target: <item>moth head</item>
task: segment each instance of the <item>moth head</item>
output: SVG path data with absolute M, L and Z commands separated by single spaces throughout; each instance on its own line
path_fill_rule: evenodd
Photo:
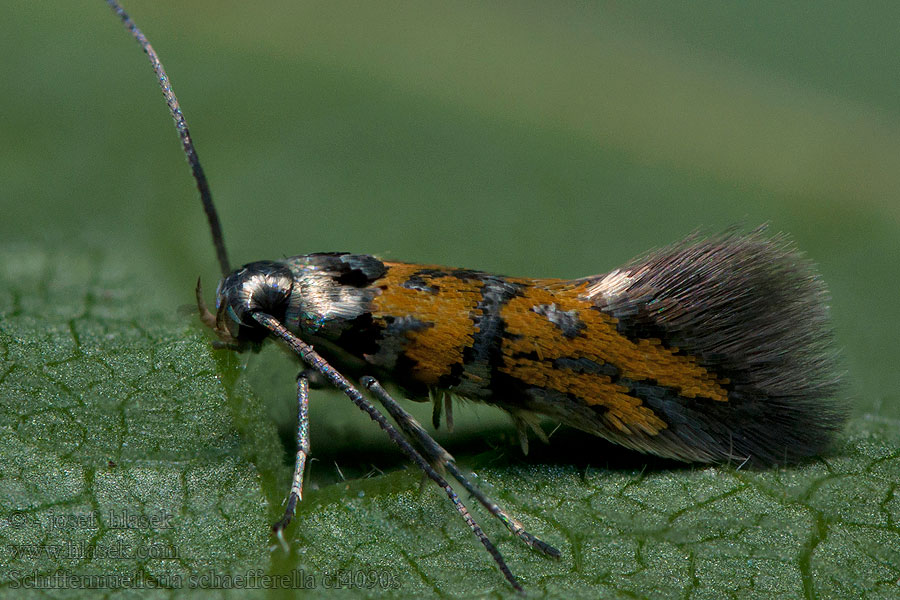
M 199 279 L 197 289 L 197 299 L 201 320 L 216 333 L 219 341 L 214 345 L 240 351 L 249 349 L 258 350 L 269 331 L 253 318 L 253 313 L 266 313 L 283 322 L 291 296 L 294 281 L 291 271 L 284 265 L 270 261 L 260 261 L 247 264 L 223 278 L 219 283 L 216 293 L 216 311 L 213 315 L 204 304 Z

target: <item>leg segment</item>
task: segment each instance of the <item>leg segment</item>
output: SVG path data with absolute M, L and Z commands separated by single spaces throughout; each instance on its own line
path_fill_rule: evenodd
M 306 460 L 310 453 L 308 415 L 308 404 L 309 380 L 302 372 L 298 379 L 298 412 L 297 453 L 291 488 L 284 514 L 273 526 L 273 533 L 283 542 L 283 531 L 290 523 L 295 513 L 297 503 L 302 499 L 302 486 Z
M 374 378 L 366 376 L 361 379 L 362 385 L 374 394 L 403 431 L 420 445 L 426 457 L 430 459 L 434 465 L 444 468 L 475 498 L 494 516 L 504 523 L 509 530 L 530 546 L 539 550 L 550 556 L 559 557 L 560 551 L 528 532 L 520 522 L 502 509 L 466 478 L 458 468 L 453 457 L 434 440 L 419 424 L 415 419 L 398 404 Z

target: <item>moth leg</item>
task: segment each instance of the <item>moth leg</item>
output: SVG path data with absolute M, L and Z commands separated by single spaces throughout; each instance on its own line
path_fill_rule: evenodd
M 444 397 L 443 393 L 437 392 L 432 397 L 433 406 L 432 417 L 432 422 L 433 426 L 436 430 L 440 428 L 441 413 L 443 408 L 443 401 Z
M 298 395 L 298 418 L 297 441 L 297 452 L 294 472 L 290 491 L 284 514 L 271 528 L 284 547 L 283 531 L 290 523 L 295 513 L 297 503 L 302 500 L 302 491 L 306 460 L 310 452 L 308 417 L 309 380 L 303 372 L 297 379 Z
M 445 410 L 445 421 L 448 432 L 452 433 L 454 429 L 453 408 L 452 396 L 448 393 L 444 392 Z
M 560 557 L 559 550 L 528 532 L 520 522 L 502 509 L 475 486 L 460 472 L 453 457 L 428 434 L 409 413 L 404 410 L 386 391 L 375 378 L 367 376 L 361 379 L 362 385 L 374 394 L 403 431 L 418 443 L 432 463 L 444 468 L 474 497 L 494 516 L 500 520 L 514 534 L 530 546 L 537 549 L 550 556 Z
M 516 411 L 508 409 L 513 422 L 517 430 L 520 446 L 523 454 L 527 456 L 529 449 L 528 430 L 530 429 L 544 444 L 549 444 L 549 439 L 540 426 L 539 420 L 533 413 L 525 411 Z
M 266 313 L 255 312 L 250 315 L 258 322 L 283 341 L 306 363 L 321 374 L 333 385 L 340 390 L 359 408 L 368 414 L 406 455 L 438 485 L 442 488 L 459 513 L 490 555 L 506 579 L 517 592 L 524 593 L 524 589 L 512 573 L 502 556 L 469 512 L 467 508 L 450 485 L 412 445 L 388 421 L 381 412 L 356 389 L 349 380 L 333 367 L 309 345 L 288 330 L 274 317 Z

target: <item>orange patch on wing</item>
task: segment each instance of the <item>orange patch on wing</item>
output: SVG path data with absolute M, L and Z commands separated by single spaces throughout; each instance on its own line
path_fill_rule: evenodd
M 389 272 L 374 285 L 380 286 L 383 292 L 374 298 L 372 305 L 372 316 L 376 321 L 391 318 L 412 317 L 431 326 L 424 329 L 405 332 L 409 342 L 404 352 L 405 356 L 415 362 L 414 373 L 417 379 L 428 385 L 436 385 L 442 376 L 450 374 L 454 364 L 462 363 L 464 349 L 471 346 L 474 340 L 475 327 L 472 317 L 481 313 L 476 307 L 481 298 L 482 283 L 476 280 L 464 281 L 455 277 L 433 277 L 426 274 L 418 276 L 425 284 L 438 287 L 440 291 L 434 294 L 427 291 L 402 287 L 411 277 L 424 269 L 447 271 L 445 267 L 425 265 L 385 262 Z
M 583 399 L 589 405 L 603 404 L 608 410 L 605 416 L 613 426 L 626 433 L 631 433 L 633 428 L 638 429 L 650 435 L 655 435 L 667 427 L 666 423 L 655 414 L 653 410 L 643 405 L 640 399 L 628 394 L 628 389 L 612 382 L 609 376 L 580 373 L 554 368 L 550 363 L 530 360 L 522 357 L 513 358 L 507 357 L 505 366 L 499 369 L 529 384 L 570 394 Z
M 702 397 L 718 401 L 728 401 L 727 392 L 713 374 L 699 364 L 694 357 L 674 354 L 678 349 L 664 348 L 658 339 L 631 340 L 616 331 L 616 318 L 593 308 L 591 303 L 580 298 L 584 286 L 568 288 L 527 288 L 521 296 L 512 299 L 501 311 L 508 333 L 520 336 L 515 339 L 504 339 L 502 349 L 507 363 L 500 370 L 527 383 L 572 394 L 590 405 L 607 406 L 609 420 L 616 427 L 626 432 L 630 426 L 654 434 L 667 425 L 639 400 L 628 394 L 627 388 L 611 383 L 610 377 L 576 372 L 553 367 L 552 360 L 559 358 L 585 358 L 599 364 L 610 363 L 618 369 L 623 377 L 635 380 L 652 380 L 660 385 L 676 389 L 680 395 L 690 398 Z M 584 327 L 575 338 L 569 338 L 545 316 L 534 312 L 533 307 L 553 304 L 562 312 L 575 311 Z M 533 353 L 540 359 L 534 360 L 512 355 Z

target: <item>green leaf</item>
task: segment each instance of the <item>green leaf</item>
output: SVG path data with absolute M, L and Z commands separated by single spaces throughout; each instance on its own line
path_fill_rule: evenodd
M 122 588 L 138 586 L 170 589 L 273 587 L 339 588 L 358 596 L 514 595 L 489 558 L 439 490 L 428 484 L 420 489 L 420 475 L 413 469 L 328 484 L 320 475 L 330 469 L 315 466 L 294 524 L 288 530 L 289 552 L 269 538 L 269 528 L 289 487 L 290 465 L 273 421 L 247 386 L 240 361 L 228 351 L 214 351 L 194 321 L 160 309 L 148 289 L 113 260 L 15 246 L 1 252 L 8 286 L 0 297 L 0 538 L 2 591 L 38 586 Z M 470 444 L 454 450 L 463 464 L 476 469 L 478 484 L 536 533 L 560 548 L 563 558 L 554 561 L 528 549 L 476 506 L 469 506 L 531 595 L 551 597 L 889 597 L 897 594 L 900 577 L 900 496 L 900 437 L 896 420 L 863 416 L 855 419 L 832 455 L 795 467 L 750 472 L 726 466 L 694 468 L 655 462 L 570 431 L 556 434 L 550 447 L 535 447 L 527 460 L 506 442 L 487 454 Z M 347 452 L 370 453 L 373 447 L 364 440 Z
M 0 382 L 0 501 L 4 588 L 16 587 L 13 582 L 63 572 L 85 576 L 121 576 L 154 581 L 212 570 L 219 572 L 268 567 L 267 522 L 260 472 L 248 458 L 256 451 L 236 427 L 233 413 L 260 416 L 259 404 L 226 391 L 221 379 L 234 369 L 234 360 L 216 362 L 196 331 L 156 310 L 121 278 L 105 276 L 107 265 L 92 257 L 57 254 L 20 247 L 3 251 L 4 280 L 14 282 L 4 290 L 0 336 L 3 360 Z M 263 422 L 260 428 L 271 433 L 272 427 Z

